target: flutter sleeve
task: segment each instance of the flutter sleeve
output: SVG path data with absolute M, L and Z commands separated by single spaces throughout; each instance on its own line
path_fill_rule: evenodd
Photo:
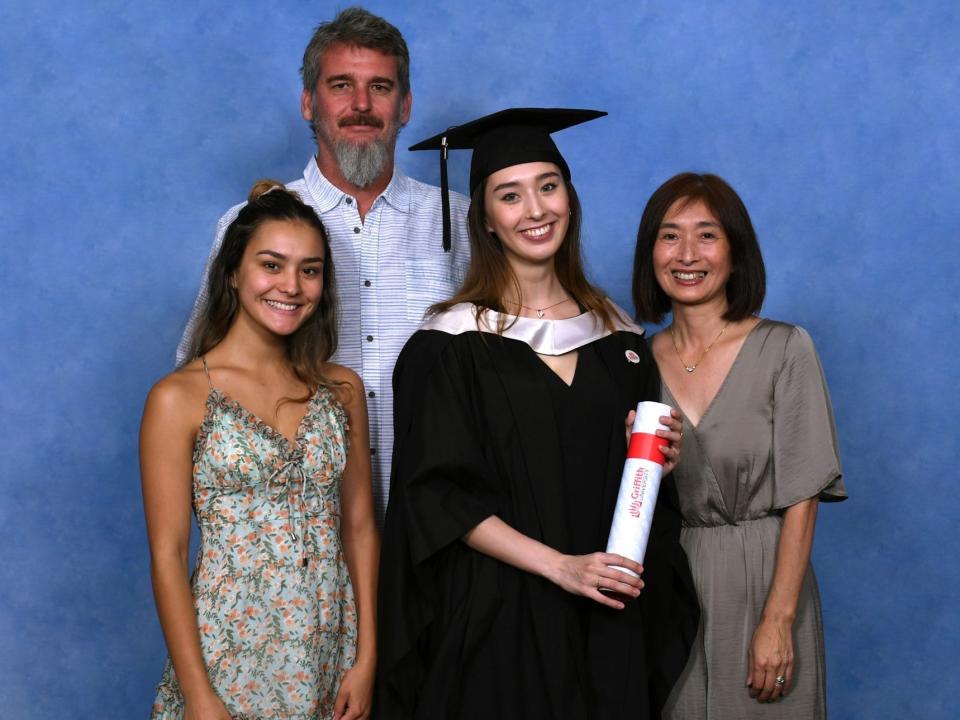
M 773 432 L 773 457 L 775 478 L 774 507 L 781 509 L 816 496 L 822 501 L 839 501 L 848 498 L 842 479 L 838 443 L 832 407 L 823 371 L 811 338 L 804 329 L 794 326 L 786 342 L 783 363 L 774 383 Z

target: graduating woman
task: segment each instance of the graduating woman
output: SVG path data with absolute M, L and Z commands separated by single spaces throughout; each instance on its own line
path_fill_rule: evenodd
M 469 223 L 473 262 L 455 298 L 438 305 L 401 353 L 394 376 L 396 445 L 381 567 L 379 658 L 375 718 L 554 718 L 564 720 L 656 717 L 685 661 L 699 619 L 686 560 L 678 544 L 679 524 L 668 479 L 663 486 L 644 568 L 622 556 L 604 553 L 626 450 L 625 418 L 639 400 L 659 398 L 659 376 L 641 332 L 604 294 L 585 280 L 580 253 L 580 208 L 567 165 L 550 137 L 552 132 L 605 114 L 592 111 L 526 109 L 505 111 L 459 126 L 412 148 L 473 148 Z M 673 430 L 662 432 L 668 472 L 678 457 L 678 421 L 666 417 Z M 612 568 L 627 567 L 643 579 Z
M 674 472 L 684 521 L 681 541 L 688 554 L 702 607 L 702 623 L 688 664 L 663 717 L 679 720 L 714 718 L 814 719 L 826 717 L 823 635 L 818 590 L 809 560 L 819 501 L 845 500 L 831 404 L 820 364 L 810 336 L 800 327 L 757 317 L 765 294 L 765 272 L 761 252 L 747 210 L 734 190 L 718 176 L 684 173 L 668 180 L 653 194 L 644 211 L 637 238 L 633 292 L 638 318 L 657 323 L 668 310 L 673 314 L 670 327 L 652 339 L 652 349 L 664 379 L 662 401 L 682 410 L 686 437 L 683 459 Z
M 157 609 L 170 654 L 150 717 L 156 720 L 237 720 L 244 718 L 329 718 L 359 720 L 368 717 L 374 676 L 376 572 L 379 544 L 374 521 L 365 402 L 360 380 L 351 370 L 328 362 L 336 346 L 332 260 L 325 232 L 316 214 L 295 195 L 272 181 L 261 181 L 229 229 L 210 270 L 210 298 L 192 341 L 194 360 L 159 381 L 150 392 L 143 415 L 140 450 L 143 491 Z M 192 579 L 187 576 L 191 506 L 200 531 L 200 550 Z

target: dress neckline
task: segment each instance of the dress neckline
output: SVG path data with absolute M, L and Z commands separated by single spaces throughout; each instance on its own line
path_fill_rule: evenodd
M 580 351 L 583 348 L 579 348 L 570 352 L 577 353 L 575 361 L 573 374 L 569 383 L 560 376 L 544 359 L 540 354 L 534 351 L 537 360 L 544 368 L 564 389 L 568 390 L 572 389 L 577 380 L 580 367 L 580 363 L 582 359 Z
M 261 435 L 279 441 L 283 444 L 292 448 L 296 448 L 301 444 L 309 417 L 313 414 L 316 402 L 321 392 L 325 389 L 322 385 L 310 396 L 303 414 L 297 426 L 293 440 L 271 425 L 233 398 L 215 386 L 211 386 L 207 399 L 207 414 L 211 409 L 211 405 L 219 403 L 236 411 L 248 423 L 259 431 Z
M 308 399 L 303 415 L 297 425 L 293 439 L 290 438 L 214 385 L 206 359 L 204 354 L 200 357 L 202 368 L 207 379 L 210 390 L 207 397 L 205 416 L 201 428 L 205 426 L 210 414 L 211 404 L 211 399 L 215 394 L 220 400 L 220 404 L 232 407 L 263 435 L 281 441 L 291 447 L 298 447 L 305 429 L 305 423 L 314 409 L 314 404 L 324 386 L 320 385 Z M 202 433 L 198 437 L 198 441 Z
M 744 338 L 738 351 L 731 365 L 717 390 L 704 410 L 696 424 L 689 420 L 689 416 L 680 404 L 667 382 L 661 377 L 662 386 L 670 397 L 671 403 L 682 415 L 691 428 L 695 431 L 700 427 L 720 398 L 743 357 L 745 349 L 758 328 L 768 321 L 761 317 L 758 322 L 753 326 Z

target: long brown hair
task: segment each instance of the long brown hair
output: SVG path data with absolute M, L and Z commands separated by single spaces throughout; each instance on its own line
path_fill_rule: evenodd
M 428 315 L 444 312 L 459 303 L 474 303 L 477 307 L 477 320 L 485 308 L 500 313 L 496 332 L 501 333 L 507 326 L 503 299 L 511 285 L 522 301 L 519 283 L 506 258 L 501 241 L 486 229 L 486 211 L 484 198 L 485 180 L 473 190 L 468 216 L 468 226 L 471 248 L 471 262 L 462 285 L 452 299 L 430 306 Z M 570 208 L 570 217 L 566 234 L 555 257 L 555 271 L 560 284 L 580 307 L 597 315 L 607 329 L 613 330 L 612 310 L 607 295 L 587 281 L 583 267 L 580 238 L 582 212 L 578 196 L 572 183 L 566 182 Z
M 239 267 L 247 245 L 263 223 L 271 220 L 303 223 L 317 232 L 324 246 L 323 291 L 318 308 L 296 331 L 286 338 L 287 358 L 296 377 L 307 386 L 312 394 L 320 386 L 338 385 L 325 376 L 325 365 L 337 348 L 337 307 L 332 257 L 326 232 L 316 213 L 295 194 L 274 180 L 260 180 L 251 189 L 248 201 L 227 229 L 221 246 L 208 272 L 208 297 L 191 338 L 188 358 L 192 359 L 205 354 L 221 342 L 232 327 L 240 306 L 237 291 L 230 282 Z

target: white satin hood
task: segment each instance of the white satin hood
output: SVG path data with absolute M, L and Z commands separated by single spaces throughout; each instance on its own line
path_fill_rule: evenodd
M 505 315 L 506 327 L 501 334 L 505 337 L 525 342 L 538 354 L 556 356 L 565 354 L 611 334 L 611 332 L 593 312 L 586 312 L 574 317 L 558 320 Z M 455 335 L 476 331 L 497 334 L 497 325 L 501 314 L 490 310 L 482 310 L 478 321 L 477 314 L 478 307 L 471 303 L 459 303 L 446 311 L 428 318 L 421 326 L 419 330 L 435 330 Z M 644 329 L 633 323 L 622 309 L 608 300 L 612 312 L 613 332 L 630 332 L 643 336 Z

